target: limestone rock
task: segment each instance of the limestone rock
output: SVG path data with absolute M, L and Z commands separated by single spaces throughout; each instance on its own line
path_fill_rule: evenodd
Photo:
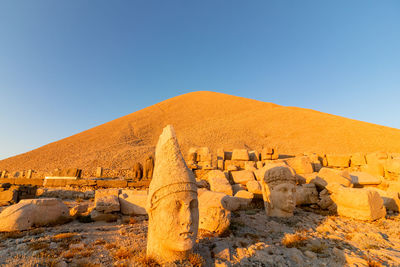
M 232 186 L 230 184 L 227 178 L 226 177 L 225 173 L 219 170 L 211 170 L 207 175 L 207 180 L 210 185 L 210 190 L 212 191 L 226 193 L 224 194 L 232 196 L 233 194 Z
M 296 205 L 298 205 L 317 204 L 319 200 L 318 195 L 318 193 L 314 184 L 304 184 L 300 186 L 297 186 L 296 191 Z
M 254 181 L 255 179 L 253 171 L 245 170 L 241 171 L 232 171 L 231 174 L 234 182 L 237 183 L 245 185 L 249 181 Z
M 125 215 L 143 215 L 147 214 L 145 207 L 146 207 L 147 198 L 148 194 L 147 191 L 143 190 L 133 190 L 123 189 L 125 190 L 121 190 L 121 192 L 119 195 L 119 200 L 121 209 L 121 213 Z
M 308 156 L 302 156 L 300 157 L 289 158 L 284 161 L 290 166 L 290 167 L 294 169 L 297 174 L 313 173 L 313 167 L 310 160 Z
M 247 150 L 245 149 L 234 149 L 232 155 L 232 160 L 249 161 L 249 155 Z
M 335 195 L 334 200 L 337 207 L 337 211 L 340 216 L 350 217 L 354 219 L 371 221 L 376 220 L 380 218 L 385 217 L 386 211 L 383 200 L 376 191 L 366 189 L 350 188 L 341 188 Z
M 350 156 L 348 155 L 341 155 L 331 154 L 327 154 L 326 156 L 328 164 L 328 166 L 335 167 L 343 167 L 341 168 L 349 167 L 350 161 Z
M 59 199 L 51 198 L 44 198 L 42 199 L 28 199 L 22 200 L 17 204 L 12 205 L 3 210 L 0 214 L 0 231 L 18 231 L 27 230 L 34 226 L 40 226 L 63 223 L 70 219 L 68 207 Z
M 369 153 L 365 155 L 365 157 L 367 164 L 374 164 L 381 163 L 388 158 L 388 157 L 387 153 L 383 152 L 376 152 L 374 153 Z
M 230 224 L 231 216 L 231 212 L 226 208 L 228 204 L 226 200 L 228 196 L 222 193 L 214 192 L 205 190 L 201 190 L 204 191 L 199 194 L 199 229 L 203 229 L 217 234 L 221 234 L 229 228 Z
M 325 187 L 329 184 L 333 183 L 337 183 L 342 185 L 348 187 L 352 186 L 352 181 L 350 175 L 347 171 L 342 171 L 323 167 L 318 173 L 317 177 L 311 182 L 315 184 L 321 188 Z
M 382 181 L 383 180 L 379 177 L 374 176 L 368 173 L 362 172 L 351 172 L 350 175 L 352 179 L 352 183 L 356 185 L 379 185 Z

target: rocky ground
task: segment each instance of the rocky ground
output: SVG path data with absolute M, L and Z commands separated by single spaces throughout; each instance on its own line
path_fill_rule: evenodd
M 230 229 L 218 238 L 210 233 L 203 231 L 199 233 L 197 246 L 189 261 L 175 264 L 182 266 L 198 265 L 202 263 L 206 266 L 264 266 L 400 266 L 400 215 L 396 213 L 387 214 L 386 218 L 371 222 L 363 222 L 336 216 L 326 216 L 311 208 L 296 208 L 294 217 L 288 219 L 268 218 L 265 214 L 262 206 L 258 204 L 251 209 L 232 213 L 232 219 Z M 155 263 L 145 257 L 147 227 L 148 221 L 147 216 L 137 216 L 133 217 L 123 216 L 115 222 L 87 222 L 75 220 L 67 224 L 51 227 L 38 228 L 28 231 L 6 233 L 0 234 L 0 266 L 156 266 Z

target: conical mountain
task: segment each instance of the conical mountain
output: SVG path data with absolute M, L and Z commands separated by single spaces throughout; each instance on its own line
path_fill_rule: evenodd
M 294 154 L 304 152 L 335 153 L 372 152 L 379 151 L 400 152 L 400 130 L 341 117 L 303 108 L 289 107 L 214 92 L 200 91 L 178 96 L 61 140 L 49 144 L 29 152 L 0 161 L 0 169 L 15 170 L 33 169 L 46 171 L 56 168 L 65 168 L 74 167 L 86 169 L 94 169 L 98 166 L 109 168 L 128 168 L 138 161 L 143 161 L 145 157 L 154 151 L 157 140 L 164 127 L 169 124 L 174 126 L 183 154 L 192 146 L 208 146 L 213 152 L 218 148 L 244 148 L 260 150 L 265 144 L 277 147 L 281 153 Z

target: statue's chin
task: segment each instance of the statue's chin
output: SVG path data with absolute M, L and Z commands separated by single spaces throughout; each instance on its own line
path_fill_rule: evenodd
M 180 241 L 171 242 L 169 247 L 171 250 L 178 251 L 182 252 L 190 250 L 193 248 L 195 242 L 193 240 L 189 239 L 184 239 L 186 240 L 178 240 Z

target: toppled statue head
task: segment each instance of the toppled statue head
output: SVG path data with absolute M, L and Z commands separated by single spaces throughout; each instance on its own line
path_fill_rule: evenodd
M 262 182 L 262 188 L 263 196 L 266 212 L 268 216 L 279 217 L 288 217 L 293 216 L 293 212 L 295 208 L 296 202 L 295 198 L 296 186 L 296 180 L 294 174 L 289 167 L 280 166 L 278 167 L 274 167 L 268 170 L 265 174 L 264 179 Z
M 149 187 L 149 193 L 147 203 L 147 211 L 149 215 L 148 237 L 147 244 L 147 255 L 154 258 L 160 263 L 172 262 L 178 260 L 182 260 L 187 258 L 196 241 L 199 221 L 199 217 L 197 193 L 197 187 L 193 173 L 188 169 L 182 155 L 172 126 L 168 125 L 163 131 L 160 137 L 156 148 L 155 165 L 153 177 Z

